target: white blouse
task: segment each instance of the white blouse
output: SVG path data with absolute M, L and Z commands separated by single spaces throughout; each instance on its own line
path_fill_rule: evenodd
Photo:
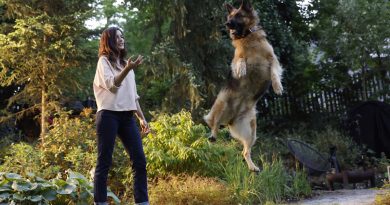
M 133 70 L 130 71 L 124 79 L 119 87 L 114 85 L 114 77 L 122 71 L 123 68 L 120 64 L 117 69 L 114 69 L 106 56 L 101 56 L 98 61 L 95 75 L 93 85 L 94 93 L 97 105 L 97 111 L 103 110 L 120 111 L 126 111 L 137 110 L 136 102 L 139 98 L 139 95 L 137 93 L 135 79 L 135 75 Z

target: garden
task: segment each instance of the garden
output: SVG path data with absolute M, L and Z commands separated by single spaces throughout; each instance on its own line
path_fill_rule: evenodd
M 208 141 L 211 131 L 203 119 L 210 110 L 220 90 L 227 81 L 234 50 L 225 24 L 227 12 L 224 3 L 240 6 L 241 1 L 135 0 L 82 0 L 78 1 L 0 0 L 0 204 L 93 204 L 93 179 L 97 157 L 96 113 L 97 109 L 92 86 L 98 60 L 99 38 L 104 29 L 113 25 L 122 28 L 129 55 L 144 55 L 144 62 L 135 72 L 139 100 L 151 131 L 141 136 L 147 161 L 148 183 L 150 204 L 172 205 L 289 204 L 313 197 L 320 191 L 329 189 L 329 174 L 346 171 L 364 173 L 368 171 L 375 173 L 374 181 L 360 180 L 356 182 L 335 181 L 333 189 L 382 189 L 385 194 L 373 198 L 375 205 L 390 204 L 389 168 L 390 158 L 388 127 L 390 123 L 390 27 L 390 3 L 385 0 L 330 0 L 326 1 L 252 0 L 252 5 L 260 17 L 260 23 L 284 70 L 282 82 L 284 90 L 282 95 L 275 95 L 271 88 L 257 103 L 257 138 L 251 153 L 254 163 L 260 167 L 260 172 L 250 171 L 242 155 L 243 145 L 231 136 L 228 127 L 220 127 L 216 142 Z M 117 138 L 108 177 L 108 196 L 110 204 L 132 204 L 134 200 L 132 163 L 121 141 Z M 303 142 L 322 156 L 329 169 L 316 174 L 288 145 L 291 140 Z M 337 157 L 337 168 L 332 162 L 331 156 Z

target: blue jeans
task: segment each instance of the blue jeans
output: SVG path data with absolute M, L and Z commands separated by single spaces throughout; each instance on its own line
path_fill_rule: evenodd
M 139 130 L 134 118 L 132 111 L 116 111 L 102 110 L 97 113 L 96 118 L 98 153 L 97 163 L 94 176 L 94 202 L 107 202 L 107 178 L 109 169 L 112 163 L 112 158 L 116 136 L 118 135 L 122 142 L 133 163 L 132 164 L 132 168 L 134 175 L 134 182 L 133 186 L 135 203 L 139 203 L 148 202 L 147 182 L 146 161 L 143 149 L 142 142 Z

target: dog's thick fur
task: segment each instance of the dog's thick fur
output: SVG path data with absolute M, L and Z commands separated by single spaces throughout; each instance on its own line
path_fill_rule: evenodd
M 284 91 L 281 83 L 282 69 L 272 47 L 266 39 L 266 35 L 263 29 L 258 25 L 259 21 L 257 14 L 247 0 L 243 0 L 241 6 L 237 9 L 229 4 L 226 4 L 228 15 L 226 24 L 235 49 L 234 56 L 231 65 L 231 76 L 227 84 L 219 93 L 209 113 L 203 118 L 211 129 L 210 141 L 215 141 L 220 125 L 227 125 L 232 136 L 240 141 L 243 145 L 243 155 L 247 163 L 250 170 L 259 172 L 259 168 L 252 162 L 251 155 L 251 147 L 255 144 L 256 138 L 256 103 L 267 90 L 271 84 L 275 93 L 280 94 Z

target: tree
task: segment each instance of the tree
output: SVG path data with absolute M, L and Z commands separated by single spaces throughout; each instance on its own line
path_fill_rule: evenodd
M 0 74 L 0 86 L 17 85 L 18 89 L 14 95 L 8 99 L 8 107 L 16 103 L 24 108 L 14 115 L 19 117 L 28 112 L 39 110 L 41 121 L 41 138 L 44 139 L 48 125 L 47 124 L 47 118 L 50 110 L 56 108 L 63 97 L 62 94 L 64 90 L 73 89 L 78 86 L 74 78 L 69 77 L 69 70 L 77 68 L 82 64 L 81 60 L 85 57 L 83 51 L 78 47 L 83 41 L 83 35 L 86 31 L 84 27 L 84 22 L 88 15 L 89 6 L 92 0 L 75 1 L 55 0 L 46 1 L 42 0 L 37 1 L 1 0 L 0 4 L 5 10 L 4 16 L 15 19 L 15 24 L 10 32 L 4 34 L 0 34 L 0 65 L 1 69 Z
M 136 13 L 138 19 L 141 25 L 135 28 L 141 28 L 140 33 L 141 38 L 150 34 L 156 34 L 150 38 L 149 60 L 146 72 L 142 74 L 144 80 L 141 84 L 140 90 L 150 103 L 148 107 L 162 110 L 168 112 L 176 112 L 183 108 L 190 109 L 195 113 L 200 114 L 201 109 L 205 103 L 211 104 L 211 96 L 215 96 L 218 89 L 216 85 L 220 84 L 221 78 L 225 77 L 229 62 L 227 61 L 230 45 L 227 36 L 223 37 L 220 31 L 224 27 L 223 23 L 225 18 L 223 5 L 223 1 L 203 1 L 199 2 L 182 0 L 178 1 L 161 1 L 152 0 L 148 1 L 131 1 L 130 8 L 137 8 L 140 12 Z M 124 27 L 130 31 L 134 31 L 134 27 Z
M 150 1 L 131 1 L 130 8 L 136 8 L 141 12 L 135 13 L 136 18 L 131 20 L 140 22 L 141 35 L 155 34 L 151 43 L 150 63 L 147 70 L 144 74 L 143 83 L 146 89 L 141 89 L 151 104 L 146 107 L 162 108 L 160 110 L 170 112 L 176 112 L 182 108 L 190 109 L 197 120 L 204 113 L 203 109 L 208 109 L 211 105 L 228 75 L 230 68 L 230 62 L 233 55 L 233 49 L 224 24 L 227 12 L 224 6 L 225 1 L 192 1 L 188 0 L 172 1 L 148 0 Z M 309 37 L 305 32 L 309 29 L 300 14 L 296 2 L 291 0 L 285 1 L 255 0 L 251 2 L 259 14 L 262 25 L 266 31 L 270 40 L 286 71 L 285 83 L 288 91 L 293 91 L 297 93 L 304 93 L 310 86 L 302 80 L 311 64 L 308 58 L 307 42 Z M 238 7 L 241 1 L 229 1 Z M 134 31 L 134 27 L 130 28 Z
M 319 68 L 318 72 L 322 79 L 320 82 L 327 84 L 335 84 L 341 88 L 345 88 L 346 95 L 355 95 L 358 93 L 353 92 L 352 84 L 351 73 L 361 73 L 363 78 L 362 84 L 366 99 L 369 91 L 365 89 L 366 79 L 373 73 L 379 74 L 384 81 L 389 82 L 388 78 L 390 53 L 389 43 L 390 29 L 388 25 L 390 21 L 390 5 L 388 0 L 332 0 L 330 1 L 313 1 L 310 22 L 313 26 L 312 32 L 313 40 L 318 47 L 317 50 L 323 54 L 320 60 Z
M 291 116 L 296 120 L 304 119 L 306 117 L 304 108 L 302 108 L 300 98 L 304 96 L 311 91 L 313 85 L 317 80 L 314 72 L 315 68 L 309 57 L 309 52 L 308 48 L 310 44 L 310 36 L 308 35 L 309 27 L 302 15 L 296 1 L 294 0 L 280 0 L 276 1 L 272 0 L 255 0 L 252 4 L 256 7 L 260 17 L 260 23 L 267 33 L 267 38 L 271 43 L 279 59 L 284 70 L 282 83 L 283 83 L 285 89 L 284 96 L 280 97 L 276 96 L 271 92 L 264 97 L 274 102 L 279 98 L 288 97 L 289 101 L 288 102 L 291 112 Z M 286 118 L 287 116 L 282 117 Z

